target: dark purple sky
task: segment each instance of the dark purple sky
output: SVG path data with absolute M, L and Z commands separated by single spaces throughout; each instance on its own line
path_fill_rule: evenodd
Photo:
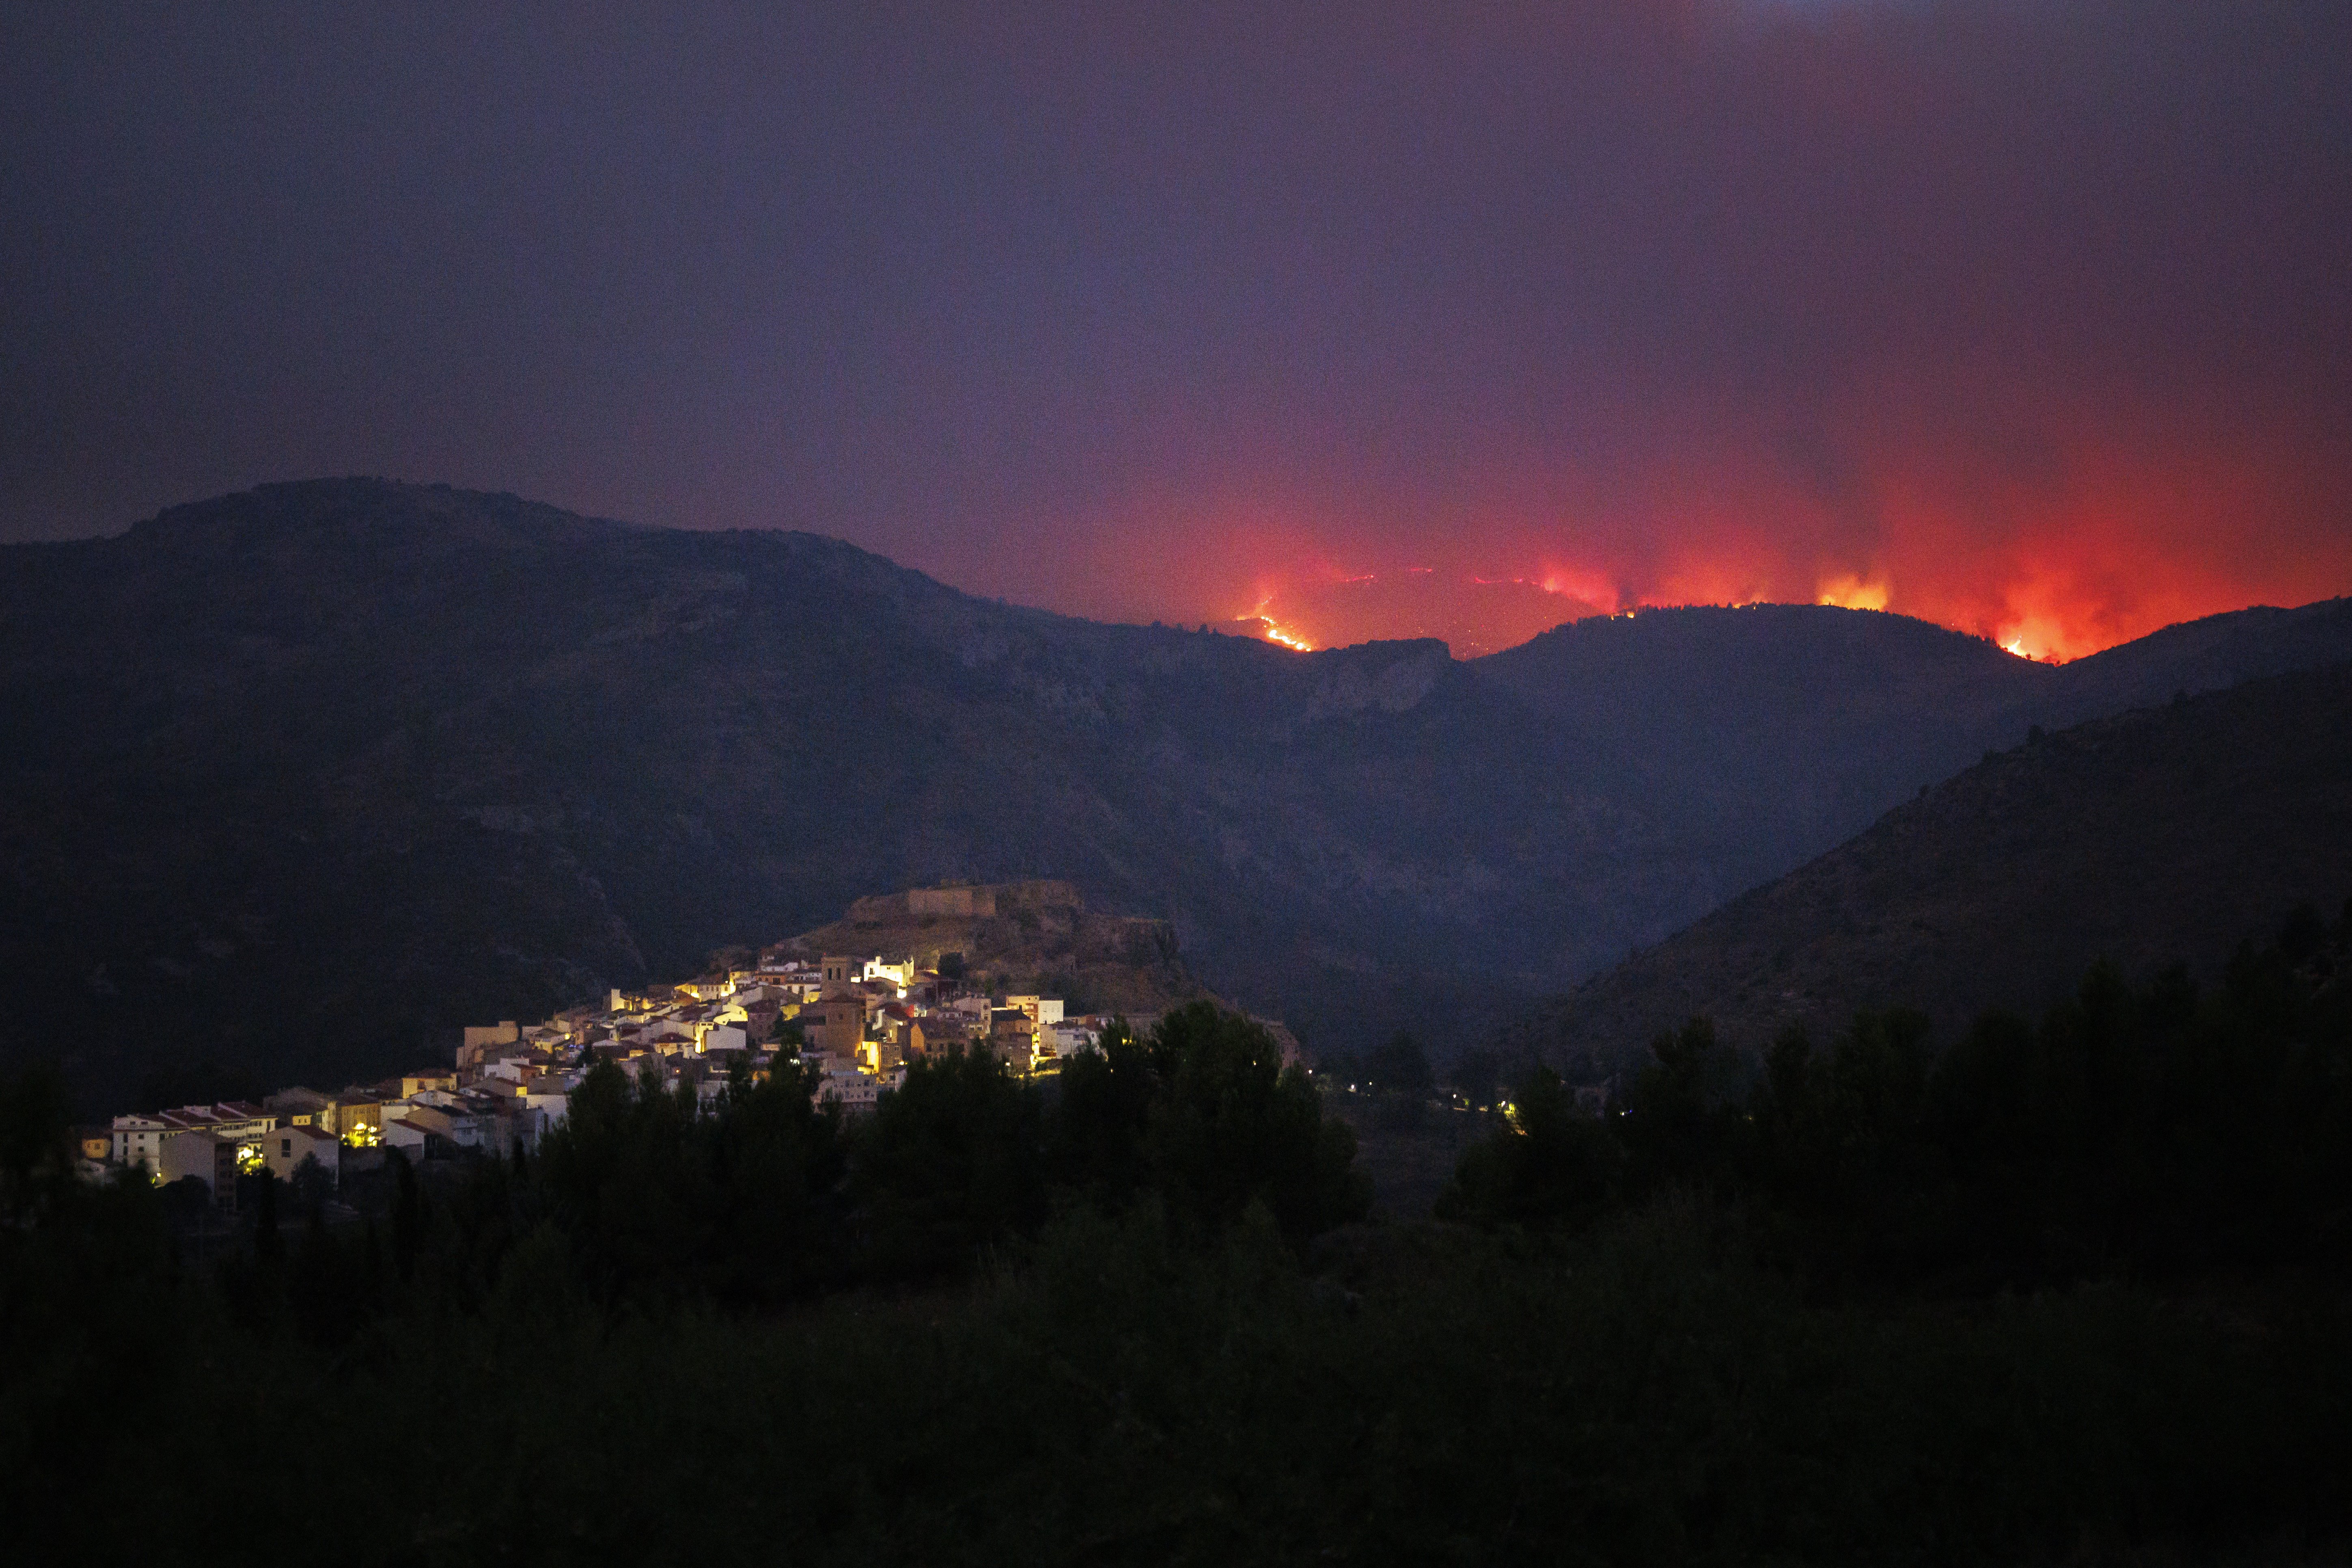
M 2049 652 L 2077 653 L 2190 613 L 2352 591 L 2352 5 L 1737 0 L 1541 5 L 1036 7 L 601 6 L 125 5 L 82 0 L 0 11 L 0 538 L 110 532 L 165 504 L 275 479 L 361 472 L 496 489 L 646 522 L 808 527 L 845 537 L 974 591 L 1090 615 L 1193 621 L 1265 612 L 1318 641 L 1431 630 L 1467 650 L 1509 642 L 1587 606 L 1757 597 L 1878 601 Z

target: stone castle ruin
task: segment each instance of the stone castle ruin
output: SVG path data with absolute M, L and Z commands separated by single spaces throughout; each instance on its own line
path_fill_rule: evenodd
M 1073 883 L 1052 879 L 1037 879 L 998 884 L 946 884 L 858 899 L 845 917 L 852 925 L 897 925 L 911 920 L 979 920 L 1061 917 L 1059 923 L 1069 925 L 1085 914 L 1085 900 Z
M 839 922 L 794 937 L 786 946 L 807 958 L 843 953 L 904 955 L 924 969 L 936 968 L 949 953 L 959 954 L 973 973 L 1072 988 L 1073 994 L 1105 1009 L 1152 1015 L 1190 997 L 1208 995 L 1183 966 L 1173 926 L 1161 918 L 1091 913 L 1080 890 L 1069 881 L 1042 879 L 991 884 L 947 883 L 857 899 Z

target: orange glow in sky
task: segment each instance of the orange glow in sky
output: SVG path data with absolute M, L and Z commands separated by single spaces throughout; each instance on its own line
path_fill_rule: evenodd
M 1497 500 L 1471 496 L 1443 515 L 1411 515 L 1379 496 L 1366 499 L 1361 518 L 1334 504 L 1257 512 L 1203 530 L 1233 561 L 1254 563 L 1247 592 L 1202 609 L 1263 624 L 1262 634 L 1292 647 L 1335 647 L 1378 639 L 1440 637 L 1465 659 L 1512 647 L 1565 622 L 1644 606 L 1764 602 L 1831 605 L 1910 616 L 1986 638 L 2021 658 L 2072 661 L 2185 620 L 2262 605 L 2295 605 L 2352 593 L 2352 486 L 2326 433 L 2231 426 L 2226 416 L 2146 415 L 2130 430 L 2110 429 L 2061 408 L 2038 412 L 2024 436 L 1944 439 L 1884 415 L 1886 427 L 1855 435 L 1856 455 L 1829 490 L 1727 444 L 1708 468 L 1633 474 L 1538 505 L 1525 483 L 1494 480 Z
M 2352 432 L 2285 408 L 2188 392 L 2136 403 L 1994 378 L 1950 397 L 1890 381 L 1817 415 L 1805 442 L 1686 407 L 1658 416 L 1680 434 L 1671 454 L 1628 439 L 1623 449 L 1559 459 L 1536 445 L 1481 451 L 1457 468 L 1360 479 L 1263 469 L 1192 487 L 1158 487 L 1090 514 L 1057 550 L 1017 556 L 1024 576 L 966 584 L 1099 619 L 1217 626 L 1297 648 L 1328 649 L 1378 640 L 1438 638 L 1463 659 L 1500 652 L 1568 622 L 1643 607 L 1759 603 L 1835 605 L 1918 617 L 2042 661 L 2072 661 L 2187 620 L 2260 605 L 2296 606 L 2352 593 Z
M 1887 608 L 1890 597 L 1889 587 L 1883 579 L 1867 579 L 1853 574 L 1845 574 L 1832 578 L 1820 584 L 1815 603 L 1857 609 L 1883 610 Z
M 1593 567 L 1543 565 L 1508 575 L 1420 568 L 1385 572 L 1300 572 L 1262 593 L 1238 622 L 1265 639 L 1307 650 L 1391 638 L 1438 637 L 1465 659 L 1502 650 L 1568 621 L 1647 606 L 1692 604 L 1810 603 L 1908 615 L 1985 637 L 2020 657 L 2063 663 L 2182 621 L 2259 604 L 2299 605 L 2352 590 L 2352 550 L 2308 560 L 2271 563 L 2268 571 L 2231 570 L 2194 558 L 2149 556 L 2134 564 L 2076 541 L 2074 552 L 2042 548 L 2014 560 L 1957 563 L 1937 574 L 1927 563 L 1905 572 L 1773 568 L 1733 557 L 1716 562 L 1694 552 L 1647 587 Z

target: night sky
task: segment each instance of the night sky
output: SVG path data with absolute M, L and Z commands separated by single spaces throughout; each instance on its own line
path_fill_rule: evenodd
M 1192 623 L 1262 616 L 1317 644 L 1428 633 L 1483 652 L 1576 615 L 1645 603 L 1837 599 L 1919 614 L 2044 655 L 2074 656 L 2192 615 L 2352 592 L 2352 5 L 1958 0 L 1691 0 L 1672 4 L 996 7 L 135 5 L 23 3 L 0 12 L 0 539 L 111 533 L 165 505 L 268 480 L 362 472 L 511 491 L 596 514 L 693 527 L 803 527 L 844 537 L 973 592 L 1094 616 Z

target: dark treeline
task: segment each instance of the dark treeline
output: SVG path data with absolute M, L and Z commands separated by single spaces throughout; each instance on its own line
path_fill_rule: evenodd
M 1871 1017 L 1822 1053 L 1791 1042 L 1744 1070 L 1696 1028 L 1665 1041 L 1620 1114 L 1595 1117 L 1542 1076 L 1518 1091 L 1516 1131 L 1477 1148 L 1447 1202 L 1473 1225 L 1367 1226 L 1349 1138 L 1246 1020 L 1192 1008 L 1036 1088 L 970 1056 L 922 1067 L 869 1118 L 838 1122 L 793 1075 L 731 1085 L 713 1107 L 599 1072 L 534 1159 L 440 1174 L 397 1164 L 364 1220 L 336 1226 L 290 1185 L 256 1188 L 236 1245 L 199 1256 L 154 1191 L 74 1179 L 54 1079 L 21 1078 L 0 1106 L 0 1500 L 20 1539 L 102 1537 L 173 1562 L 250 1554 L 255 1530 L 316 1530 L 340 1560 L 434 1564 L 557 1557 L 646 1563 L 1532 1561 L 1583 1563 L 2312 1561 L 2345 1540 L 2352 1426 L 2352 1325 L 2341 1274 L 2344 931 L 2301 923 L 2210 994 L 2094 979 L 2038 1028 L 1991 1020 L 1938 1059 L 1914 1020 Z
M 739 1076 L 706 1110 L 689 1086 L 667 1092 L 606 1062 L 593 1070 L 572 1097 L 569 1115 L 526 1172 L 477 1183 L 490 1198 L 488 1219 L 456 1205 L 452 1225 L 516 1228 L 543 1223 L 562 1238 L 586 1289 L 603 1300 L 649 1295 L 702 1297 L 728 1306 L 773 1307 L 831 1287 L 934 1283 L 969 1273 L 994 1249 L 1033 1236 L 1056 1208 L 1084 1204 L 1112 1215 L 1148 1196 L 1187 1237 L 1208 1237 L 1261 1203 L 1293 1245 L 1363 1213 L 1370 1196 L 1353 1168 L 1355 1140 L 1344 1124 L 1325 1120 L 1305 1075 L 1283 1070 L 1276 1044 L 1251 1021 L 1201 1003 L 1168 1015 L 1147 1040 L 1113 1027 L 1100 1050 L 1073 1059 L 1047 1089 L 1013 1078 L 995 1057 L 977 1051 L 916 1064 L 871 1116 L 846 1127 L 814 1105 L 812 1082 L 788 1065 L 761 1082 Z
M 2352 986 L 2345 983 L 2352 906 L 2333 928 L 2304 908 L 2268 947 L 2242 946 L 2216 987 L 2202 991 L 2179 968 L 2137 988 L 2104 964 L 2039 1023 L 1991 1013 L 1941 1054 L 1930 1049 L 1928 1019 L 1901 1011 L 1864 1014 L 1826 1050 L 1792 1031 L 1752 1068 L 1735 1061 L 1703 1019 L 1658 1039 L 1619 1107 L 1596 1118 L 1555 1074 L 1540 1068 L 1517 1089 L 1512 1125 L 1471 1152 L 1440 1210 L 1476 1221 L 1579 1225 L 1679 1189 L 1745 1207 L 1761 1244 L 1815 1278 L 1969 1289 L 2129 1275 L 2166 1279 L 2288 1266 L 2334 1268 L 2352 1258 Z
M 1075 1058 L 1049 1086 L 1019 1079 L 988 1052 L 956 1053 L 910 1065 L 904 1085 L 851 1122 L 815 1101 L 814 1078 L 789 1062 L 758 1079 L 740 1068 L 712 1101 L 601 1061 L 572 1094 L 568 1115 L 531 1156 L 414 1164 L 392 1151 L 364 1225 L 327 1226 L 322 1193 L 264 1177 L 240 1179 L 246 1247 L 226 1267 L 233 1301 L 252 1321 L 334 1349 L 383 1311 L 431 1305 L 477 1312 L 492 1300 L 520 1255 L 542 1274 L 559 1268 L 565 1292 L 598 1308 L 775 1310 L 845 1289 L 938 1287 L 969 1276 L 1075 1206 L 1114 1216 L 1148 1203 L 1182 1245 L 1211 1245 L 1256 1204 L 1292 1247 L 1364 1212 L 1370 1201 L 1346 1124 L 1325 1118 L 1305 1074 L 1283 1068 L 1277 1046 L 1251 1020 L 1199 1003 L 1167 1016 L 1145 1040 L 1114 1026 L 1099 1051 Z M 153 1198 L 134 1182 L 103 1197 L 28 1178 L 44 1203 L 98 1205 L 117 1226 L 207 1217 L 200 1183 Z M 26 1169 L 67 1170 L 61 1097 L 37 1074 L 12 1100 L 26 1147 L 61 1151 Z

